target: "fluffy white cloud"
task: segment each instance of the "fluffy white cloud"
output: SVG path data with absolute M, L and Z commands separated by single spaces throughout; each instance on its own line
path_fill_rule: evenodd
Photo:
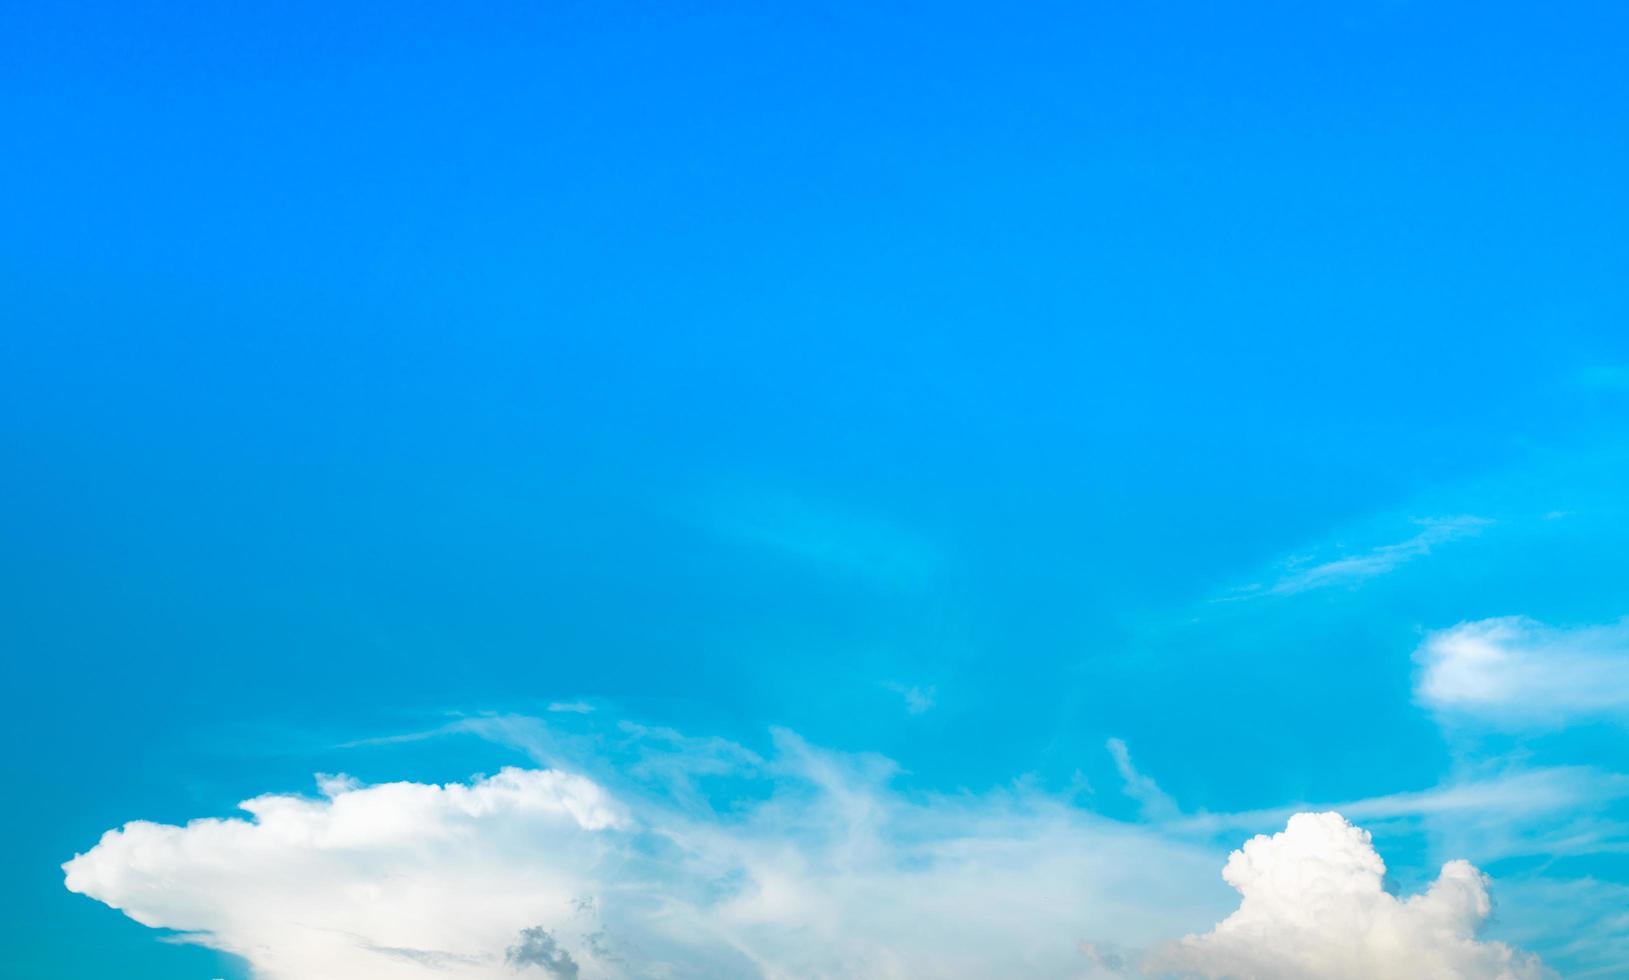
M 1243 896 L 1239 908 L 1208 933 L 1188 937 L 1159 951 L 1148 961 L 1152 970 L 1214 978 L 1251 978 L 1255 980 L 1369 980 L 1380 977 L 1428 977 L 1443 980 L 1522 980 L 1552 976 L 1536 959 L 1497 942 L 1477 942 L 1476 932 L 1491 910 L 1484 876 L 1466 861 L 1449 861 L 1426 892 L 1401 900 L 1384 890 L 1385 867 L 1368 834 L 1334 812 L 1296 814 L 1282 833 L 1256 837 L 1230 856 L 1222 877 Z
M 68 887 L 120 909 L 136 920 L 245 957 L 262 980 L 485 980 L 521 976 L 582 980 L 633 978 L 847 978 L 1120 977 L 1139 968 L 1267 978 L 1423 975 L 1397 971 L 1317 972 L 1329 963 L 1382 966 L 1405 954 L 1460 971 L 1427 975 L 1482 980 L 1541 976 L 1531 960 L 1471 937 L 1488 906 L 1481 876 L 1455 863 L 1428 895 L 1400 903 L 1380 890 L 1381 866 L 1365 835 L 1334 817 L 1296 817 L 1285 834 L 1252 842 L 1229 863 L 1226 878 L 1245 893 L 1245 906 L 1208 936 L 1191 938 L 1149 959 L 1138 952 L 1225 914 L 1228 895 L 1214 875 L 1222 853 L 1164 827 L 1111 821 L 1030 789 L 915 799 L 888 788 L 895 768 L 885 759 L 822 752 L 783 732 L 767 759 L 727 742 L 624 724 L 616 729 L 633 761 L 579 760 L 597 779 L 551 769 L 509 769 L 467 785 L 400 783 L 366 786 L 341 778 L 322 779 L 320 798 L 268 794 L 242 804 L 248 818 L 195 820 L 183 827 L 131 822 L 65 865 Z M 550 728 L 526 719 L 490 719 L 461 727 L 544 754 L 566 751 Z M 739 780 L 721 794 L 731 806 L 714 810 L 702 786 L 709 779 Z
M 1465 623 L 1430 634 L 1416 655 L 1421 666 L 1416 695 L 1425 704 L 1449 715 L 1509 725 L 1554 724 L 1577 718 L 1629 713 L 1629 627 L 1622 624 L 1561 630 L 1522 617 L 1505 617 Z
M 1226 893 L 1191 885 L 1212 877 L 1218 853 L 1141 827 L 1112 822 L 1027 790 L 913 801 L 885 787 L 894 769 L 882 759 L 824 753 L 783 732 L 772 759 L 675 742 L 658 730 L 637 729 L 642 744 L 678 745 L 656 780 L 666 784 L 678 769 L 718 771 L 730 757 L 753 770 L 759 803 L 720 813 L 629 790 L 620 803 L 595 781 L 553 770 L 511 770 L 465 785 L 321 783 L 322 797 L 262 796 L 242 804 L 250 819 L 204 819 L 182 826 L 130 823 L 65 865 L 68 888 L 113 905 L 144 924 L 188 932 L 194 940 L 245 957 L 264 980 L 560 978 L 1087 977 L 1106 975 L 1081 945 L 1094 937 L 1145 945 L 1221 913 Z
M 508 769 L 467 786 L 396 783 L 366 787 L 338 778 L 322 779 L 320 800 L 283 795 L 259 796 L 240 805 L 253 819 L 198 820 L 181 827 L 136 821 L 106 834 L 95 848 L 65 864 L 67 888 L 105 901 L 143 924 L 195 934 L 196 941 L 246 957 L 267 978 L 395 978 L 487 976 L 526 924 L 581 922 L 577 900 L 592 891 L 607 832 L 627 825 L 627 817 L 599 786 L 581 777 L 550 771 Z M 521 846 L 537 858 L 519 865 L 511 860 Z

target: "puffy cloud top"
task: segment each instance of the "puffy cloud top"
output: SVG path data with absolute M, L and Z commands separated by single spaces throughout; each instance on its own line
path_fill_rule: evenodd
M 201 942 L 246 957 L 263 977 L 314 980 L 365 976 L 388 980 L 436 975 L 485 975 L 482 949 L 502 950 L 517 937 L 510 925 L 515 916 L 548 912 L 568 921 L 573 897 L 586 887 L 599 832 L 627 826 L 629 818 L 597 783 L 570 773 L 509 768 L 468 785 L 386 784 L 366 788 L 344 778 L 323 778 L 320 800 L 288 795 L 263 795 L 240 804 L 254 819 L 201 819 L 180 827 L 137 821 L 105 834 L 94 849 L 64 864 L 68 889 L 106 901 L 145 925 L 180 930 Z M 505 841 L 531 840 L 548 858 L 519 869 L 504 866 Z
M 628 978 L 969 978 L 993 976 L 1098 976 L 1080 941 L 1091 934 L 1146 944 L 1219 906 L 1218 898 L 1191 886 L 1213 859 L 1208 849 L 1164 838 L 1153 830 L 1106 821 L 1044 796 L 1018 793 L 911 801 L 884 786 L 892 768 L 874 759 L 821 752 L 782 732 L 775 760 L 739 757 L 773 785 L 769 798 L 722 813 L 631 793 L 620 803 L 599 783 L 557 770 L 509 770 L 466 786 L 400 783 L 366 786 L 339 777 L 322 780 L 322 798 L 264 795 L 242 804 L 250 819 L 202 819 L 180 826 L 132 822 L 66 864 L 67 887 L 122 910 L 143 924 L 183 931 L 194 941 L 247 958 L 258 980 L 494 980 L 530 974 L 605 980 Z M 681 741 L 660 769 L 715 770 L 737 755 Z
M 1251 978 L 1255 980 L 1369 980 L 1380 977 L 1433 978 L 1437 980 L 1534 980 L 1552 975 L 1534 958 L 1497 942 L 1478 942 L 1475 933 L 1491 911 L 1485 877 L 1467 861 L 1449 861 L 1426 893 L 1400 900 L 1383 889 L 1385 866 L 1366 832 L 1332 812 L 1296 814 L 1280 834 L 1257 836 L 1231 855 L 1222 875 L 1243 897 L 1239 908 L 1208 933 L 1189 937 L 1160 951 L 1150 962 L 1152 969 L 1211 978 Z
M 1135 971 L 1304 980 L 1415 976 L 1472 980 L 1524 980 L 1545 975 L 1534 960 L 1473 936 L 1489 907 L 1482 877 L 1463 862 L 1451 864 L 1428 893 L 1401 903 L 1380 888 L 1384 868 L 1365 834 L 1334 815 L 1296 816 L 1282 835 L 1252 841 L 1228 862 L 1224 877 L 1245 896 L 1241 908 L 1212 931 L 1146 957 L 1140 951 L 1226 913 L 1227 893 L 1214 878 L 1221 854 L 1166 827 L 1110 821 L 1031 789 L 913 799 L 889 788 L 886 761 L 821 751 L 781 732 L 773 759 L 635 728 L 630 737 L 670 747 L 657 770 L 666 776 L 747 766 L 768 793 L 718 812 L 690 798 L 663 798 L 632 785 L 613 796 L 614 772 L 597 781 L 556 769 L 509 769 L 467 785 L 402 783 L 367 786 L 339 777 L 322 779 L 320 798 L 268 794 L 242 804 L 248 818 L 194 820 L 184 826 L 131 822 L 66 864 L 67 886 L 140 920 L 247 959 L 259 980 L 485 980 L 530 975 L 586 980 L 663 977 L 671 980 L 1045 977 L 1105 980 Z

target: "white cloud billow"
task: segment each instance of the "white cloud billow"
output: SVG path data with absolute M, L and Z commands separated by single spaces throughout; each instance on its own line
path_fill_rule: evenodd
M 1208 933 L 1188 937 L 1157 952 L 1147 964 L 1153 971 L 1211 978 L 1250 978 L 1254 980 L 1371 980 L 1384 977 L 1454 980 L 1532 980 L 1553 976 L 1537 960 L 1502 943 L 1477 941 L 1476 932 L 1491 911 L 1485 877 L 1465 860 L 1449 861 L 1426 892 L 1401 900 L 1384 890 L 1385 867 L 1368 834 L 1334 812 L 1296 814 L 1282 833 L 1256 837 L 1230 856 L 1222 875 L 1243 897 L 1239 908 Z
M 581 777 L 553 771 L 509 769 L 466 786 L 398 783 L 364 787 L 343 779 L 323 779 L 321 800 L 284 795 L 259 796 L 240 805 L 254 819 L 198 820 L 180 827 L 138 821 L 106 834 L 95 848 L 65 864 L 67 888 L 105 901 L 143 924 L 195 934 L 195 941 L 248 958 L 258 976 L 307 980 L 366 977 L 393 980 L 439 975 L 454 977 L 498 975 L 493 965 L 519 934 L 521 920 L 574 921 L 574 899 L 592 889 L 602 833 L 626 825 L 627 817 L 599 786 Z M 520 842 L 537 857 L 521 866 L 511 863 Z
M 590 980 L 646 978 L 1110 978 L 1133 971 L 1340 980 L 1361 975 L 1513 980 L 1543 976 L 1535 961 L 1472 936 L 1488 906 L 1482 878 L 1466 864 L 1452 863 L 1429 894 L 1401 903 L 1380 890 L 1381 867 L 1364 834 L 1335 817 L 1295 817 L 1285 835 L 1255 840 L 1228 864 L 1227 879 L 1245 894 L 1244 906 L 1209 934 L 1162 947 L 1165 940 L 1225 915 L 1228 895 L 1215 876 L 1221 852 L 1160 825 L 1114 822 L 1029 788 L 914 799 L 890 788 L 891 762 L 818 750 L 783 731 L 767 759 L 726 742 L 624 724 L 616 730 L 639 764 L 617 768 L 579 759 L 598 779 L 551 769 L 509 769 L 467 785 L 381 784 L 324 778 L 319 799 L 269 794 L 242 804 L 250 819 L 206 819 L 179 826 L 132 822 L 66 864 L 67 886 L 155 926 L 248 959 L 258 980 L 489 980 L 529 976 Z M 488 737 L 555 752 L 562 743 L 531 719 L 491 719 Z M 739 777 L 756 788 L 715 809 L 698 789 L 704 779 Z M 1389 964 L 1389 954 L 1443 967 L 1433 973 L 1346 970 L 1349 963 Z
M 106 834 L 93 849 L 65 864 L 68 888 L 114 906 L 144 924 L 187 932 L 193 941 L 246 957 L 260 980 L 471 980 L 556 975 L 582 978 L 911 978 L 1103 976 L 1081 952 L 1081 941 L 1097 935 L 1145 945 L 1220 912 L 1226 894 L 1192 887 L 1218 860 L 1213 850 L 1093 815 L 1027 790 L 911 802 L 884 786 L 895 770 L 885 760 L 821 752 L 782 732 L 776 754 L 753 773 L 773 789 L 754 806 L 720 812 L 657 801 L 631 787 L 626 805 L 586 778 L 549 770 L 509 770 L 469 785 L 322 783 L 323 797 L 263 796 L 242 805 L 252 819 L 198 820 L 181 827 L 137 822 Z M 681 748 L 659 779 L 690 765 L 712 771 L 723 757 L 713 749 L 693 760 Z
M 1629 714 L 1629 626 L 1622 624 L 1571 629 L 1554 628 L 1524 617 L 1504 617 L 1465 623 L 1430 634 L 1416 655 L 1421 667 L 1416 690 L 1420 701 L 1444 714 L 1508 725 L 1552 725 L 1575 719 Z

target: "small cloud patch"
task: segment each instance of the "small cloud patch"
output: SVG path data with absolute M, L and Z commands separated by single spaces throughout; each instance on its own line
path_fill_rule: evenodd
M 563 948 L 549 931 L 540 925 L 522 930 L 519 944 L 509 947 L 506 953 L 506 961 L 517 969 L 536 966 L 548 974 L 561 980 L 576 980 L 579 975 L 579 967 L 568 951 Z

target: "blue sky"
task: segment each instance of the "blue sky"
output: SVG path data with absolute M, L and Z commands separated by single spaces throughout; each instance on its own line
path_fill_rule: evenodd
M 0 973 L 22 977 L 245 977 L 245 961 L 151 930 L 64 886 L 63 864 L 126 822 L 225 818 L 251 796 L 318 793 L 313 773 L 347 773 L 357 786 L 462 783 L 509 765 L 583 773 L 630 809 L 641 888 L 671 893 L 759 970 L 874 972 L 887 932 L 838 968 L 798 959 L 798 944 L 718 918 L 719 895 L 755 875 L 746 843 L 832 857 L 822 808 L 864 797 L 889 818 L 867 880 L 893 880 L 923 841 L 1047 840 L 1094 854 L 1139 840 L 1148 868 L 1081 866 L 1070 887 L 1105 888 L 1139 910 L 1082 921 L 1066 939 L 1114 947 L 1078 970 L 1158 969 L 1157 943 L 1210 929 L 1239 902 L 1219 876 L 1229 851 L 1302 809 L 1335 809 L 1372 833 L 1392 886 L 1410 895 L 1462 857 L 1492 878 L 1486 941 L 1509 941 L 1567 976 L 1628 976 L 1629 794 L 1629 598 L 1629 374 L 1625 14 L 1614 5 L 1445 4 L 833 5 L 798 10 L 736 5 L 158 5 L 88 3 L 15 6 L 0 13 L 0 278 L 0 636 L 7 704 Z M 212 925 L 219 947 L 262 941 L 280 909 L 253 907 Z M 1062 886 L 1002 864 L 1002 909 Z M 669 949 L 607 897 L 602 928 Z M 580 867 L 577 888 L 608 896 L 631 880 Z M 687 948 L 663 961 L 724 977 L 723 962 Z M 683 840 L 706 872 L 667 856 L 652 840 Z M 197 893 L 152 916 L 185 923 Z M 613 970 L 578 942 L 585 978 Z

